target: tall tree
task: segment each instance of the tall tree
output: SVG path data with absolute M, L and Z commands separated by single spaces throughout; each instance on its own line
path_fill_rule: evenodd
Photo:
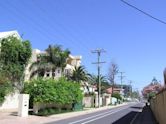
M 100 78 L 101 86 L 101 91 L 102 93 L 106 92 L 106 90 L 109 86 L 110 88 L 110 85 L 106 77 L 101 75 L 99 77 Z M 98 81 L 98 76 L 94 75 L 89 75 L 88 82 L 93 85 L 97 85 L 98 83 L 97 84 Z
M 31 56 L 32 51 L 30 42 L 28 41 L 23 41 L 13 36 L 10 36 L 10 37 L 2 39 L 0 42 L 1 42 L 0 53 L 0 73 L 3 73 L 7 78 L 9 80 L 20 90 L 22 89 L 23 85 L 24 73 L 25 67 L 26 67 Z
M 119 70 L 118 66 L 115 62 L 111 62 L 109 70 L 108 77 L 109 80 L 112 85 L 112 95 L 114 91 L 115 80 L 115 76 L 118 74 Z
M 85 69 L 84 66 L 75 67 L 77 66 L 75 66 L 74 70 L 71 75 L 70 78 L 74 81 L 80 83 L 82 82 L 80 81 L 87 81 L 88 79 L 88 74 Z
M 90 92 L 89 87 L 89 85 L 85 82 L 88 81 L 88 77 L 89 75 L 85 69 L 84 66 L 79 66 L 77 67 L 76 65 L 72 73 L 69 78 L 71 80 L 76 82 L 80 84 L 83 84 L 85 86 L 84 89 L 86 87 L 88 91 L 89 92 Z

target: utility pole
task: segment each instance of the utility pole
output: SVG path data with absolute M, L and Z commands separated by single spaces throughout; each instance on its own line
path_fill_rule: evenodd
M 129 81 L 130 87 L 130 96 L 131 98 L 132 90 L 132 84 L 131 86 L 132 82 L 131 80 Z
M 123 78 L 126 77 L 122 75 L 126 72 L 118 72 L 120 73 L 120 77 L 119 75 L 121 82 L 121 93 L 123 88 L 122 84 L 123 82 Z
M 93 64 L 97 64 L 98 76 L 98 107 L 100 107 L 100 100 L 101 88 L 100 75 L 100 64 L 104 63 L 106 62 L 102 62 L 100 61 L 101 53 L 105 52 L 105 50 L 103 49 L 95 49 L 97 50 L 93 50 L 92 53 L 97 53 L 97 62 L 91 63 Z

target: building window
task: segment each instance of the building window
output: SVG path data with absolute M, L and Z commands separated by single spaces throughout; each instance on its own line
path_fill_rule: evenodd
M 57 73 L 60 74 L 60 70 L 58 69 Z
M 67 76 L 68 75 L 71 73 L 71 69 L 65 69 L 64 72 Z
M 46 75 L 46 77 L 49 77 L 50 76 L 48 72 Z
M 55 77 L 56 76 L 56 72 L 53 72 L 52 75 L 52 77 Z

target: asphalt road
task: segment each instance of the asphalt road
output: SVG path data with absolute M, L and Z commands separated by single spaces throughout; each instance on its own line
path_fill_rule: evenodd
M 48 123 L 49 124 L 132 124 L 139 113 L 144 104 L 140 103 L 130 103 L 130 104 L 116 108 L 105 110 L 100 111 L 93 113 L 80 116 L 75 117 L 62 120 L 54 122 Z

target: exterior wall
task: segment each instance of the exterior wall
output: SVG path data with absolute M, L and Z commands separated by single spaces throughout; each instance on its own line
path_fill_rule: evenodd
M 84 107 L 89 107 L 87 108 L 94 107 L 94 96 L 90 96 L 88 97 L 84 97 L 83 99 L 83 103 Z
M 19 93 L 17 92 L 14 93 L 9 95 L 4 98 L 6 98 L 4 102 L 4 104 L 3 102 L 0 106 L 0 110 L 1 110 L 4 109 L 2 110 L 7 109 L 18 109 L 19 100 L 18 96 L 19 98 Z
M 160 124 L 165 124 L 166 120 L 165 116 L 166 114 L 166 90 L 163 91 L 156 96 L 155 98 L 151 99 L 150 104 L 152 110 L 156 118 L 156 119 L 159 123 Z
M 104 106 L 109 106 L 107 105 L 111 104 L 111 95 L 109 94 L 104 94 L 103 97 L 103 103 L 102 101 L 103 105 Z
M 116 105 L 117 101 L 118 102 L 117 98 L 112 97 L 111 99 L 111 103 L 114 105 Z

